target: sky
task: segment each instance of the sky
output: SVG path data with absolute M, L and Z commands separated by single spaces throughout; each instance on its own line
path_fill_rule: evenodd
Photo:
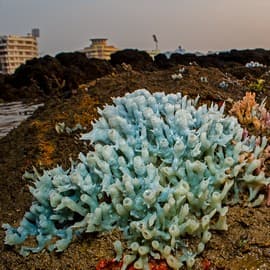
M 164 51 L 172 51 L 181 46 L 188 51 L 198 51 L 202 52 L 213 51 L 220 51 L 232 49 L 259 48 L 270 49 L 270 0 L 264 0 L 139 0 L 27 0 L 0 0 L 0 35 L 6 35 L 10 34 L 23 35 L 30 33 L 32 28 L 40 28 L 39 51 L 41 56 L 48 54 L 54 55 L 60 52 L 67 52 L 79 50 L 90 45 L 90 38 L 108 38 L 108 43 L 120 49 L 131 48 L 143 50 L 151 50 L 156 48 L 153 39 L 153 33 L 157 36 L 159 50 Z

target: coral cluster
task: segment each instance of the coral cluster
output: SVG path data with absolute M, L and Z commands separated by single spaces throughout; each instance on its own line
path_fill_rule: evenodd
M 21 254 L 26 255 L 30 252 L 38 252 L 45 248 L 49 250 L 63 251 L 77 234 L 111 230 L 116 227 L 121 229 L 128 244 L 128 249 L 124 254 L 122 269 L 126 269 L 133 262 L 136 269 L 148 269 L 148 257 L 165 260 L 172 269 L 180 269 L 185 263 L 189 268 L 194 265 L 196 255 L 202 252 L 211 237 L 211 230 L 227 230 L 226 215 L 228 208 L 227 204 L 240 202 L 240 193 L 248 191 L 250 205 L 259 205 L 265 197 L 259 192 L 270 180 L 264 176 L 262 155 L 266 145 L 266 138 L 259 140 L 252 136 L 243 136 L 243 130 L 235 117 L 223 115 L 224 106 L 220 108 L 216 105 L 196 107 L 198 99 L 192 100 L 179 94 L 150 93 L 146 90 L 138 90 L 121 98 L 113 98 L 114 104 L 105 106 L 103 110 L 99 110 L 101 118 L 94 123 L 92 131 L 82 136 L 83 140 L 90 140 L 95 149 L 85 155 L 80 153 L 78 162 L 72 164 L 70 169 L 66 171 L 59 167 L 45 171 L 40 176 L 37 172 L 24 175 L 34 180 L 34 185 L 30 190 L 35 199 L 29 211 L 25 215 L 17 229 L 5 223 L 6 234 L 5 243 L 9 245 L 23 244 L 30 237 L 34 237 L 37 243 L 37 247 L 21 246 Z M 118 260 L 122 255 L 122 245 L 118 240 L 115 244 Z M 194 245 L 188 245 L 188 238 L 194 239 Z
M 181 80 L 183 77 L 184 76 L 180 73 L 176 74 L 172 74 L 171 77 L 173 80 Z
M 252 126 L 257 131 L 263 132 L 270 128 L 270 114 L 267 110 L 265 106 L 265 100 L 262 101 L 261 104 L 258 104 L 255 99 L 256 93 L 246 92 L 246 94 L 243 99 L 235 103 L 230 111 L 231 114 L 236 116 L 237 117 L 240 124 L 247 126 Z
M 224 81 L 221 81 L 218 86 L 220 86 L 218 87 L 224 90 L 228 89 L 229 85 L 228 82 Z
M 247 63 L 246 62 L 245 67 L 250 68 L 262 67 L 266 67 L 266 66 L 256 61 L 251 61 Z
M 73 128 L 71 128 L 67 126 L 66 126 L 65 122 L 60 122 L 55 124 L 55 129 L 58 134 L 65 133 L 70 134 L 76 131 L 80 130 L 84 130 L 87 129 L 80 124 L 76 124 Z
M 183 77 L 183 75 L 186 71 L 184 67 L 180 68 L 179 67 L 178 73 L 172 74 L 171 77 L 173 80 L 181 80 Z

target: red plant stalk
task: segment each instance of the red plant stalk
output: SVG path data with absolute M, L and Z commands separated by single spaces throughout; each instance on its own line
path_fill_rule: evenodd
M 270 204 L 270 185 L 269 183 L 266 187 L 266 197 L 267 195 L 266 200 L 266 206 L 268 206 L 269 208 Z
M 96 266 L 96 270 L 120 270 L 122 265 L 122 262 L 117 262 L 113 259 L 111 260 L 101 259 Z M 149 266 L 150 270 L 169 270 L 169 268 L 165 261 L 155 260 L 151 259 L 149 263 Z M 135 270 L 134 266 L 132 265 L 131 264 L 128 268 L 128 270 Z

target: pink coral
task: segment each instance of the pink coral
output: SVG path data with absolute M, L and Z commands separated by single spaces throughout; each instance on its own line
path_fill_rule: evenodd
M 235 103 L 230 111 L 230 114 L 232 114 L 236 116 L 241 124 L 249 124 L 253 123 L 254 119 L 257 117 L 253 115 L 252 111 L 258 107 L 258 105 L 255 100 L 255 93 L 247 92 L 243 99 Z
M 243 99 L 235 103 L 229 113 L 237 117 L 240 124 L 245 125 L 251 125 L 258 131 L 264 131 L 268 128 L 270 128 L 270 114 L 265 107 L 265 100 L 259 105 L 256 101 L 255 99 L 256 93 L 246 92 L 246 94 Z
M 266 206 L 268 206 L 269 208 L 270 204 L 270 185 L 269 183 L 266 187 Z
M 258 108 L 258 113 L 260 117 L 261 127 L 264 130 L 270 127 L 270 114 L 265 107 L 265 103 L 264 100 Z

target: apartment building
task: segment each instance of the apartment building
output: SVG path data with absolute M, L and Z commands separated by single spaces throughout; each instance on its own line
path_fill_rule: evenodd
M 0 72 L 4 74 L 12 74 L 20 65 L 33 58 L 38 56 L 38 50 L 37 37 L 39 37 L 39 29 L 33 29 L 31 34 L 24 36 L 10 35 L 0 36 Z
M 94 58 L 101 59 L 110 60 L 110 55 L 115 52 L 119 49 L 111 45 L 107 45 L 107 39 L 105 38 L 96 38 L 94 39 L 89 39 L 91 40 L 91 44 L 90 46 L 83 49 L 82 52 L 85 53 L 88 58 Z

